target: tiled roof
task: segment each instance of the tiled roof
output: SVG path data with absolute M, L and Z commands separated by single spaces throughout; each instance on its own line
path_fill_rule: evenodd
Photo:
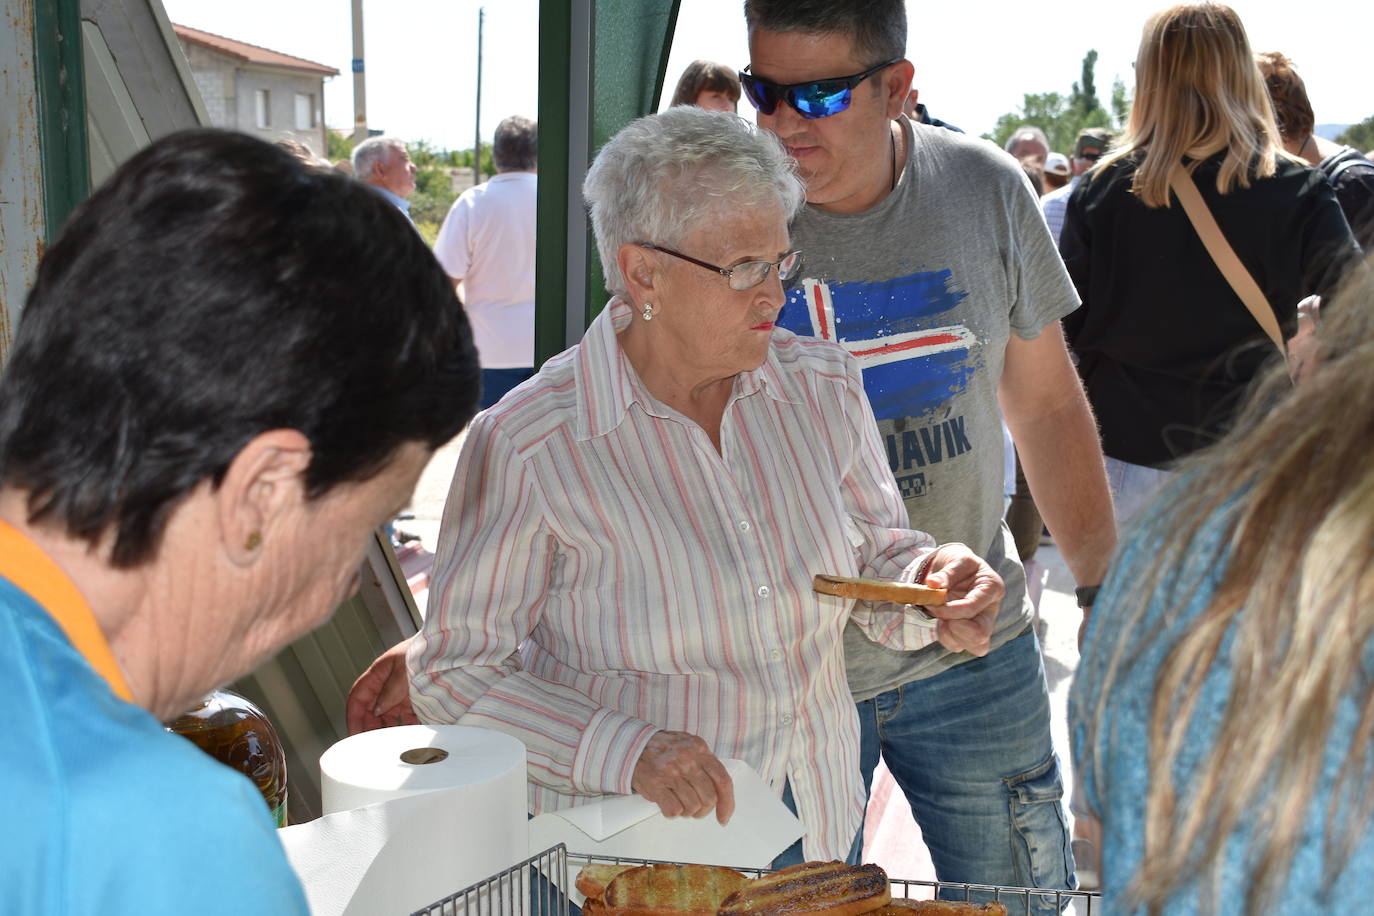
M 174 31 L 182 42 L 199 45 L 244 62 L 317 74 L 324 76 L 338 76 L 340 71 L 325 65 L 182 25 L 173 24 Z

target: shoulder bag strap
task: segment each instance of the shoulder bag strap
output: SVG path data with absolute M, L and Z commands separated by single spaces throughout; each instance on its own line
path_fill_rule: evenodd
M 1279 325 L 1266 297 L 1225 238 L 1190 175 L 1182 165 L 1177 165 L 1171 173 L 1170 184 L 1195 230 L 1218 268 L 1234 291 L 1281 353 L 1286 353 Z
M 1323 170 L 1330 182 L 1334 183 L 1336 178 L 1348 169 L 1358 167 L 1366 167 L 1374 170 L 1374 163 L 1363 156 L 1350 156 L 1335 164 L 1330 171 Z

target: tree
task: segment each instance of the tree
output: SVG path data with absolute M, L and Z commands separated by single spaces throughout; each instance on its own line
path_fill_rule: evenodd
M 449 172 L 452 154 L 445 150 L 437 149 L 427 141 L 421 140 L 407 144 L 407 149 L 416 167 L 416 189 L 409 199 L 411 217 L 426 238 L 432 242 L 432 234 L 437 231 L 457 195 L 453 190 Z
M 1363 121 L 1350 127 L 1336 138 L 1336 142 L 1354 147 L 1362 151 L 1374 150 L 1374 114 Z
M 491 144 L 484 142 L 481 145 L 482 156 L 481 161 L 483 177 L 488 177 L 496 173 L 492 157 Z M 453 167 L 472 169 L 472 149 L 466 149 L 459 151 L 453 151 L 450 155 Z
M 1098 53 L 1092 49 L 1083 58 L 1080 82 L 1074 83 L 1068 97 L 1056 92 L 1024 95 L 1022 107 L 999 118 L 992 134 L 985 136 L 1002 147 L 1018 127 L 1029 124 L 1045 130 L 1052 150 L 1070 152 L 1079 133 L 1089 127 L 1115 127 L 1113 118 L 1102 106 L 1096 94 L 1094 74 Z M 1117 124 L 1124 122 L 1129 106 L 1123 83 L 1119 79 L 1114 83 L 1112 102 Z
M 1118 77 L 1114 80 L 1111 101 L 1114 124 L 1118 129 L 1124 127 L 1128 121 L 1131 108 L 1131 99 L 1127 92 L 1124 81 Z
M 1101 107 L 1096 95 L 1094 75 L 1095 66 L 1098 58 L 1098 52 L 1094 49 L 1087 53 L 1082 63 L 1082 84 L 1077 83 L 1073 84 L 1072 93 L 1070 97 L 1070 110 L 1081 112 L 1085 117 L 1091 115 Z
M 332 162 L 350 158 L 354 145 L 354 141 L 351 135 L 345 137 L 333 130 L 326 129 L 326 138 L 327 144 L 326 157 Z

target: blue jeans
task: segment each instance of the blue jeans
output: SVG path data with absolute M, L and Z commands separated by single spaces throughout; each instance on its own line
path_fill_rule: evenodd
M 1173 472 L 1130 463 L 1106 456 L 1105 465 L 1109 486 L 1112 495 L 1118 532 L 1122 531 L 1130 520 L 1143 509 L 1150 505 L 1157 496 L 1160 489 L 1172 478 Z
M 868 790 L 880 755 L 905 795 L 924 838 L 940 881 L 1068 890 L 1076 887 L 1069 834 L 1062 806 L 1063 784 L 1051 739 L 1048 694 L 1039 646 L 1032 629 L 1028 630 L 984 658 L 967 661 L 933 677 L 908 683 L 858 704 L 861 726 L 861 769 Z M 1033 902 L 1034 913 L 1056 913 L 1052 896 Z M 940 896 L 964 900 L 962 891 L 951 891 Z M 975 894 L 970 899 L 988 901 L 992 896 Z
M 494 405 L 509 391 L 533 375 L 533 367 L 494 369 L 481 369 L 482 391 L 478 409 L 484 410 Z
M 769 867 L 773 869 L 779 869 L 806 862 L 802 848 L 802 841 L 799 839 L 776 857 L 772 862 Z M 857 865 L 861 863 L 863 829 L 861 824 L 849 851 L 846 860 L 848 864 Z M 783 804 L 794 814 L 798 813 L 790 786 L 790 782 L 785 782 L 782 800 Z

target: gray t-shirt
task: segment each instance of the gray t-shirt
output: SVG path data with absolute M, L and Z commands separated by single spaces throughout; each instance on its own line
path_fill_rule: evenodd
M 960 541 L 986 557 L 1005 579 L 1007 590 L 992 641 L 994 649 L 1022 632 L 1031 614 L 1023 573 L 1003 517 L 1003 443 L 997 393 L 1010 333 L 1028 340 L 1078 306 L 1078 299 L 1026 178 L 1014 160 L 988 142 L 899 117 L 908 138 L 908 160 L 897 188 L 877 205 L 859 214 L 834 214 L 807 205 L 791 225 L 792 243 L 803 250 L 803 266 L 778 323 L 794 331 L 839 341 L 860 361 L 868 394 L 913 528 L 928 531 L 941 542 Z M 875 645 L 851 626 L 846 635 L 848 676 L 856 699 L 865 700 L 901 684 L 937 674 L 971 657 L 935 645 L 916 652 L 896 652 Z

